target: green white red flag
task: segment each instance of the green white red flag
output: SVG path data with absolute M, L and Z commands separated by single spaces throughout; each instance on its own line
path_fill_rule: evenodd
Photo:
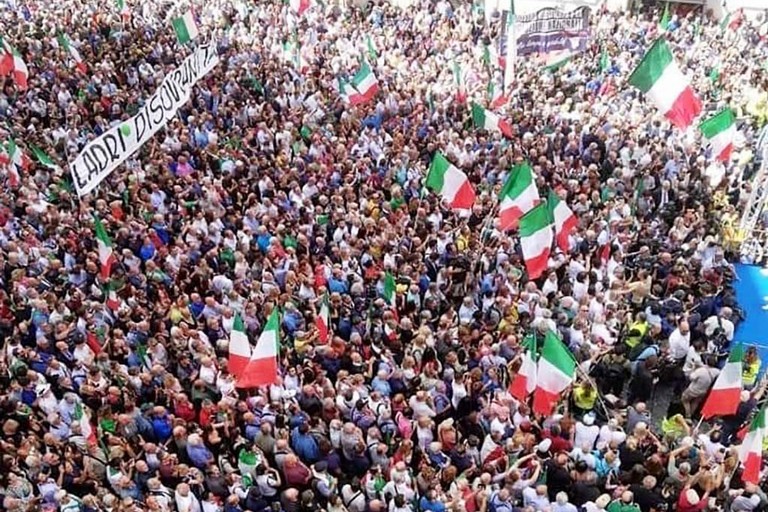
M 228 351 L 228 371 L 236 378 L 243 374 L 251 359 L 252 352 L 251 347 L 241 315 L 236 313 L 230 335 Z
M 699 126 L 703 136 L 703 143 L 711 149 L 712 158 L 725 162 L 730 160 L 734 147 L 734 141 L 737 133 L 736 124 L 736 117 L 732 109 L 728 108 L 719 112 L 702 122 Z
M 426 179 L 426 187 L 430 190 L 440 195 L 452 209 L 469 209 L 473 206 L 476 195 L 474 190 L 466 174 L 452 164 L 441 153 L 436 153 L 433 159 L 428 173 Z
M 322 299 L 319 311 L 315 318 L 315 323 L 319 334 L 318 338 L 321 343 L 325 344 L 328 342 L 330 330 L 330 310 L 327 292 Z
M 567 252 L 570 248 L 569 237 L 571 233 L 578 225 L 578 219 L 571 209 L 567 205 L 565 202 L 560 199 L 554 191 L 550 190 L 547 203 L 549 207 L 551 216 L 553 220 L 555 232 L 555 238 L 557 245 L 563 252 Z
M 489 102 L 490 109 L 494 110 L 499 109 L 503 107 L 508 103 L 510 98 L 504 94 L 502 87 L 497 87 L 493 82 L 489 82 L 488 89 L 487 87 L 488 92 Z
M 99 217 L 94 214 L 94 228 L 101 270 L 100 275 L 103 280 L 107 281 L 111 274 L 111 268 L 116 260 L 113 251 L 111 240 Z
M 534 392 L 537 386 L 537 366 L 535 358 L 536 356 L 535 337 L 529 336 L 527 346 L 521 361 L 521 366 L 511 382 L 509 389 L 510 394 L 518 400 L 523 401 L 532 393 Z
M 534 207 L 521 218 L 519 224 L 519 233 L 522 252 L 529 280 L 535 280 L 547 270 L 553 238 L 551 216 L 545 201 Z
M 742 481 L 755 484 L 760 483 L 760 473 L 762 465 L 763 442 L 765 437 L 766 423 L 766 411 L 764 406 L 754 417 L 750 425 L 749 430 L 740 446 L 739 455 L 739 459 L 743 466 L 743 471 L 741 477 Z
M 643 92 L 647 100 L 654 105 L 673 124 L 683 130 L 689 127 L 702 110 L 701 102 L 690 85 L 689 81 L 679 68 L 669 47 L 663 38 L 659 38 L 654 42 L 629 78 L 629 84 Z
M 461 104 L 465 103 L 467 99 L 467 93 L 465 79 L 462 69 L 458 62 L 454 60 L 453 63 L 453 69 L 454 81 L 456 88 L 456 101 Z
M 499 203 L 500 229 L 504 231 L 517 228 L 519 220 L 522 216 L 533 208 L 540 200 L 532 169 L 528 163 L 524 162 L 513 167 L 505 183 L 500 192 Z
M 740 395 L 743 389 L 742 369 L 743 351 L 742 345 L 738 344 L 731 350 L 727 362 L 718 376 L 702 408 L 701 415 L 705 420 L 714 416 L 728 416 L 736 413 L 740 402 Z
M 279 337 L 280 323 L 278 310 L 274 308 L 251 354 L 248 364 L 236 381 L 236 388 L 251 388 L 270 385 L 277 381 L 278 373 L 277 359 L 279 352 Z
M 29 72 L 27 67 L 21 55 L 9 42 L 0 37 L 0 43 L 2 47 L 1 51 L 3 52 L 0 58 L 0 76 L 12 75 L 14 82 L 19 89 L 23 90 L 27 89 Z
M 199 34 L 199 32 L 195 18 L 192 10 L 187 10 L 183 15 L 172 20 L 172 26 L 176 34 L 179 44 L 182 45 L 186 44 L 197 38 Z
M 73 61 L 76 69 L 85 75 L 87 72 L 87 68 L 78 50 L 71 43 L 71 41 L 67 35 L 61 32 L 58 36 L 58 41 L 60 46 L 69 54 Z
M 472 102 L 471 107 L 472 118 L 474 124 L 477 129 L 483 129 L 492 132 L 498 132 L 509 138 L 513 138 L 513 133 L 512 128 L 508 121 L 502 118 L 498 115 L 484 108 L 476 103 Z
M 91 425 L 89 416 L 86 412 L 82 402 L 78 400 L 73 411 L 72 418 L 75 423 L 79 424 L 82 436 L 84 437 L 89 445 L 96 445 L 98 441 L 97 438 L 96 433 Z
M 359 95 L 352 104 L 354 105 L 367 102 L 374 98 L 379 89 L 378 80 L 373 72 L 367 62 L 363 62 L 361 68 L 352 79 L 352 85 Z
M 548 416 L 553 412 L 560 400 L 560 396 L 573 382 L 576 370 L 576 362 L 574 356 L 554 332 L 548 331 L 545 337 L 537 368 L 537 384 L 533 394 L 533 400 L 532 409 L 535 414 Z

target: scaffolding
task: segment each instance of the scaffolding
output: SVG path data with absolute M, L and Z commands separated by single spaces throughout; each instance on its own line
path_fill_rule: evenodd
M 742 261 L 752 263 L 760 263 L 766 253 L 768 255 L 768 234 L 762 221 L 765 212 L 768 207 L 768 144 L 763 143 L 763 137 L 761 137 L 755 152 L 755 156 L 758 160 L 758 169 L 751 180 L 753 185 L 751 193 L 741 218 L 739 225 L 740 253 Z

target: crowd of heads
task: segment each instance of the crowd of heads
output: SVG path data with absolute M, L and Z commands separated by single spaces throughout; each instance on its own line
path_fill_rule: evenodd
M 701 424 L 698 412 L 730 349 L 742 314 L 732 289 L 734 248 L 725 233 L 748 199 L 759 160 L 753 144 L 768 112 L 764 67 L 768 54 L 763 20 L 740 19 L 724 27 L 706 12 L 673 12 L 662 36 L 659 11 L 592 12 L 589 47 L 558 69 L 546 70 L 538 58 L 519 58 L 501 115 L 513 124 L 513 138 L 473 128 L 467 103 L 457 101 L 453 62 L 461 66 L 470 99 L 487 104 L 486 84 L 503 85 L 504 70 L 483 58 L 485 45 L 497 45 L 501 22 L 466 3 L 420 1 L 405 10 L 377 0 L 362 8 L 319 1 L 299 17 L 291 12 L 293 2 L 192 1 L 203 41 L 215 43 L 221 62 L 194 87 L 191 99 L 171 122 L 88 196 L 77 198 L 66 166 L 90 140 L 133 115 L 191 49 L 178 43 L 168 21 L 184 8 L 167 2 L 128 2 L 125 10 L 90 0 L 28 1 L 3 10 L 3 37 L 17 48 L 30 70 L 26 91 L 5 78 L 0 93 L 1 136 L 29 152 L 36 145 L 58 165 L 35 164 L 0 189 L 0 384 L 0 497 L 5 511 L 204 512 L 509 512 L 762 510 L 768 501 L 760 485 L 743 482 L 737 448 L 764 392 L 758 351 L 746 349 L 743 391 L 737 414 Z M 683 132 L 671 126 L 626 80 L 647 47 L 657 36 L 665 37 L 709 114 L 727 105 L 739 114 L 735 156 L 727 165 L 710 158 L 695 127 Z M 553 189 L 580 219 L 565 251 L 555 249 L 544 277 L 528 280 L 516 233 L 498 230 L 497 197 L 511 166 L 530 161 L 540 193 Z M 578 376 L 552 415 L 542 417 L 507 392 L 529 340 L 540 340 L 554 330 L 578 360 Z M 237 315 L 253 345 L 273 310 L 280 311 L 279 377 L 273 386 L 243 390 L 228 369 L 228 344 Z M 472 211 L 452 211 L 423 185 L 429 163 L 438 150 L 466 173 L 478 193 Z M 366 59 L 381 84 L 377 97 L 353 107 L 338 93 L 338 78 L 353 75 Z M 115 256 L 108 280 L 102 279 L 93 217 L 99 217 L 110 237 Z M 77 71 L 55 36 L 63 30 L 78 49 L 88 72 Z M 322 343 L 315 321 L 326 295 L 330 306 L 331 339 Z M 386 274 L 396 277 L 396 307 L 384 301 Z

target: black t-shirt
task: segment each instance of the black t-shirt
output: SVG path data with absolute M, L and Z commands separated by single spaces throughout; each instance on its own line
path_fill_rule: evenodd
M 553 459 L 546 462 L 546 471 L 548 492 L 550 501 L 554 502 L 556 495 L 560 492 L 567 492 L 571 484 L 571 479 L 567 469 L 556 464 Z
M 635 502 L 640 508 L 642 512 L 649 512 L 653 509 L 664 503 L 664 500 L 660 494 L 653 490 L 649 490 L 641 485 L 636 484 L 631 486 L 630 490 L 633 492 Z

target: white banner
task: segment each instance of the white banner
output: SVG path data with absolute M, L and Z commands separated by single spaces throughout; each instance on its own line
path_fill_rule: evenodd
M 154 95 L 146 101 L 138 113 L 130 119 L 115 126 L 87 145 L 70 165 L 70 169 L 75 187 L 80 197 L 92 191 L 116 168 L 133 154 L 176 115 L 177 110 L 189 100 L 193 85 L 214 68 L 219 62 L 215 44 L 199 45 L 183 62 L 180 66 L 167 75 Z

